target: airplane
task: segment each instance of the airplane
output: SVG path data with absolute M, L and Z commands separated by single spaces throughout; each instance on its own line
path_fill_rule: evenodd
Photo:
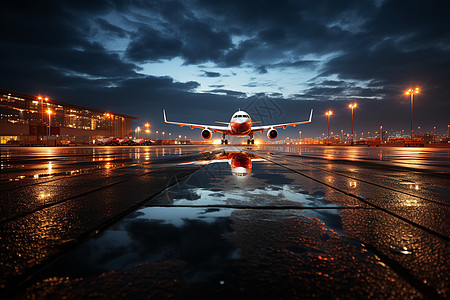
M 278 134 L 277 128 L 281 128 L 285 129 L 289 126 L 294 126 L 313 122 L 312 121 L 313 108 L 312 110 L 311 108 L 309 120 L 305 121 L 289 123 L 284 123 L 271 125 L 257 126 L 253 126 L 253 124 L 258 122 L 253 122 L 250 116 L 247 112 L 239 110 L 233 114 L 229 123 L 223 122 L 215 122 L 226 124 L 227 126 L 206 125 L 176 122 L 167 121 L 165 110 L 163 108 L 164 121 L 165 123 L 178 125 L 182 127 L 199 128 L 203 129 L 201 134 L 204 139 L 211 139 L 213 132 L 217 132 L 222 133 L 222 137 L 221 144 L 228 144 L 227 136 L 237 136 L 241 137 L 248 136 L 247 144 L 254 144 L 253 134 L 259 132 L 267 131 L 267 136 L 269 139 L 273 139 L 277 138 Z
M 245 176 L 249 175 L 252 171 L 252 162 L 266 161 L 265 160 L 253 154 L 245 152 L 236 152 L 238 151 L 231 152 L 227 152 L 223 151 L 222 153 L 216 155 L 212 161 L 207 162 L 208 164 L 221 163 L 228 163 L 231 169 L 231 173 L 235 176 Z M 206 161 L 202 160 L 200 161 L 191 161 L 183 164 L 204 163 Z

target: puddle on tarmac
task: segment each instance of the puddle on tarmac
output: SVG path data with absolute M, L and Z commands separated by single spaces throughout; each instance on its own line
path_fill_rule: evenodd
M 83 174 L 90 173 L 100 170 L 107 169 L 113 169 L 125 166 L 122 164 L 115 164 L 108 162 L 107 163 L 93 167 L 90 167 L 81 169 L 69 170 L 57 172 L 52 172 L 52 167 L 49 167 L 49 172 L 45 173 L 41 173 L 28 175 L 16 175 L 12 179 L 6 176 L 0 177 L 0 181 L 18 181 L 28 179 L 39 179 L 57 177 L 62 176 L 60 177 L 67 176 L 74 176 Z
M 314 207 L 329 208 L 339 206 L 332 202 L 326 200 L 326 193 L 320 190 L 311 191 L 295 182 L 290 171 L 266 161 L 254 155 L 241 152 L 228 153 L 224 152 L 199 171 L 183 181 L 168 189 L 150 201 L 145 205 L 177 205 L 184 206 L 222 205 L 237 206 L 241 205 L 250 206 L 277 206 Z

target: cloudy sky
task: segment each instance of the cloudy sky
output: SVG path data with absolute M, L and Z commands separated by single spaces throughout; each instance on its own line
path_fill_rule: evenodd
M 24 93 L 45 94 L 54 99 L 140 117 L 135 126 L 150 121 L 153 129 L 200 138 L 200 131 L 163 124 L 161 111 L 165 107 L 171 120 L 213 124 L 217 121 L 227 121 L 238 108 L 249 110 L 254 120 L 266 124 L 307 119 L 311 107 L 315 112 L 312 124 L 280 131 L 280 137 L 297 137 L 300 129 L 303 137 L 319 136 L 326 132 L 325 110 L 331 109 L 335 112 L 331 122 L 333 132 L 351 131 L 351 114 L 347 104 L 357 102 L 359 106 L 355 112 L 355 131 L 366 133 L 380 128 L 409 131 L 410 125 L 410 103 L 404 92 L 407 88 L 419 86 L 421 90 L 414 103 L 414 130 L 431 131 L 434 126 L 444 132 L 450 122 L 450 23 L 447 18 L 450 5 L 447 1 L 329 0 L 320 1 L 280 0 L 199 0 L 111 1 L 104 0 L 44 1 L 10 1 L 0 9 L 0 88 Z

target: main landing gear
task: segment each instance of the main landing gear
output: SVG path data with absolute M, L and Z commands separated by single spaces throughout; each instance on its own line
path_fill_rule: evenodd
M 223 145 L 223 144 L 227 145 L 228 143 L 228 141 L 225 137 L 227 136 L 224 134 L 222 134 L 221 144 Z
M 250 133 L 249 135 L 249 139 L 247 140 L 247 144 L 250 145 L 250 144 L 254 145 L 255 142 L 253 138 L 253 133 Z

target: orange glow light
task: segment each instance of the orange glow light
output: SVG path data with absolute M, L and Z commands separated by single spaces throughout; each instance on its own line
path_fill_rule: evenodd
M 405 95 L 415 94 L 419 94 L 419 89 L 417 86 L 415 89 L 411 89 L 411 88 L 406 91 L 405 90 Z
M 49 108 L 46 112 L 50 115 L 52 112 Z

